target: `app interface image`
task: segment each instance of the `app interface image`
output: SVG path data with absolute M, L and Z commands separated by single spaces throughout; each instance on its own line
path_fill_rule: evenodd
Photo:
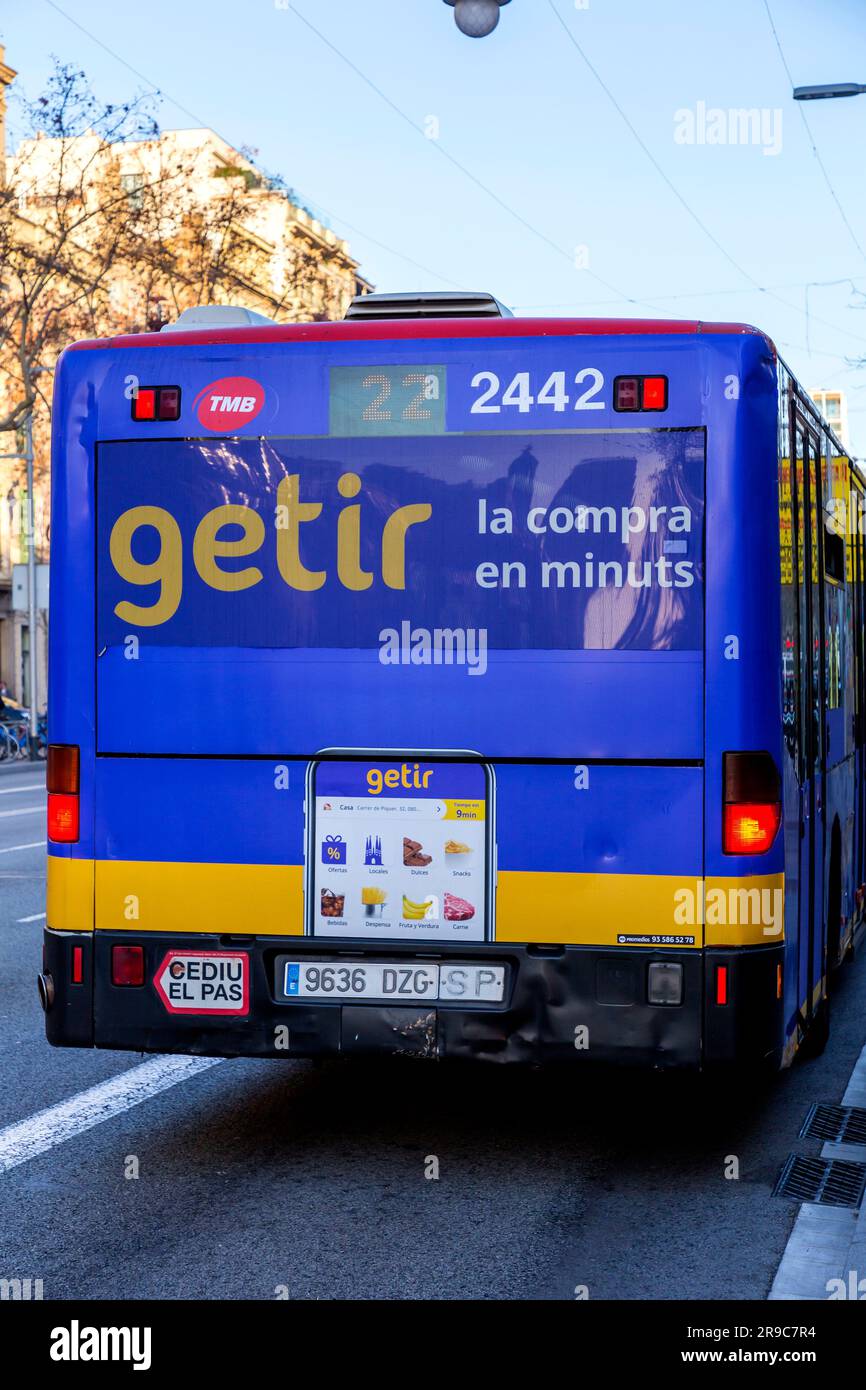
M 315 817 L 311 848 L 314 861 L 307 879 L 313 885 L 312 930 L 316 936 L 428 940 L 441 939 L 475 941 L 484 939 L 486 915 L 487 776 L 479 764 L 434 763 L 410 758 L 399 760 L 351 761 L 318 764 L 314 776 Z

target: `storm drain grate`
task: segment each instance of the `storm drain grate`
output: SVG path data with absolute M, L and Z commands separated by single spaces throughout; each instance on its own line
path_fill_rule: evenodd
M 866 1163 L 808 1158 L 791 1153 L 783 1166 L 772 1195 L 780 1198 L 859 1210 L 866 1188 Z
M 812 1104 L 799 1133 L 799 1138 L 816 1138 L 831 1142 L 858 1144 L 866 1145 L 866 1109 L 832 1105 Z

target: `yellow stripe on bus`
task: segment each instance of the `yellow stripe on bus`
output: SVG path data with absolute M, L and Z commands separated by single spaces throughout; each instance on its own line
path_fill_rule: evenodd
M 686 880 L 682 876 L 548 872 L 500 871 L 496 905 L 496 940 L 512 942 L 582 944 L 617 946 L 620 937 L 675 936 L 682 939 L 668 944 L 702 946 L 699 880 Z M 675 924 L 676 892 L 686 887 L 694 893 L 695 909 L 691 924 Z M 651 945 L 660 943 L 633 940 L 627 944 Z
M 783 941 L 783 875 L 696 879 L 676 875 L 580 874 L 502 870 L 499 876 L 496 909 L 496 941 L 522 943 L 664 946 L 746 946 Z M 55 930 L 117 930 L 302 936 L 303 932 L 303 871 L 302 866 L 67 859 L 49 855 L 47 924 Z
M 47 863 L 46 914 L 47 925 L 57 930 L 74 931 L 92 931 L 94 924 L 94 860 L 66 858 L 49 855 Z

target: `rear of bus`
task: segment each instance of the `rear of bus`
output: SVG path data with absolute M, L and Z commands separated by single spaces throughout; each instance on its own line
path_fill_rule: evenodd
M 367 1051 L 519 1062 L 594 1060 L 685 1067 L 781 1057 L 784 930 L 777 915 L 744 911 L 755 889 L 782 897 L 775 767 L 780 764 L 779 573 L 775 358 L 765 337 L 736 325 L 511 319 L 483 296 L 444 319 L 373 295 L 344 323 L 179 331 L 79 344 L 63 355 L 56 386 L 53 480 L 48 902 L 42 989 L 53 1044 L 216 1055 L 304 1056 Z

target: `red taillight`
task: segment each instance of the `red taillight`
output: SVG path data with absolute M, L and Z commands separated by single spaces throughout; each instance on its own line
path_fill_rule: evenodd
M 728 967 L 724 965 L 720 965 L 716 967 L 716 975 L 715 979 L 716 989 L 716 1004 L 722 1006 L 727 1004 L 728 1000 Z
M 723 852 L 732 855 L 754 855 L 766 852 L 773 845 L 781 820 L 781 779 L 773 757 L 766 751 L 731 752 L 723 754 Z
M 58 793 L 49 793 L 47 800 L 47 832 L 49 840 L 58 843 L 73 843 L 79 840 L 79 799 L 77 795 Z
M 751 803 L 725 804 L 724 816 L 723 851 L 728 854 L 753 855 L 766 852 L 771 846 L 778 830 L 781 818 L 781 807 L 779 803 Z
M 83 947 L 74 945 L 72 955 L 72 984 L 81 984 L 83 980 Z
M 134 945 L 115 945 L 112 949 L 112 969 L 111 976 L 113 984 L 119 986 L 141 986 L 144 982 L 144 952 L 142 946 Z
M 47 806 L 47 831 L 49 840 L 58 843 L 73 843 L 79 840 L 79 812 L 80 758 L 78 746 L 72 745 L 49 744 L 47 752 L 46 786 L 48 791 Z
M 132 398 L 132 418 L 137 421 L 151 421 L 156 419 L 156 388 L 140 388 Z
M 661 376 L 643 377 L 642 386 L 642 408 L 646 410 L 661 411 L 667 408 L 667 377 Z

